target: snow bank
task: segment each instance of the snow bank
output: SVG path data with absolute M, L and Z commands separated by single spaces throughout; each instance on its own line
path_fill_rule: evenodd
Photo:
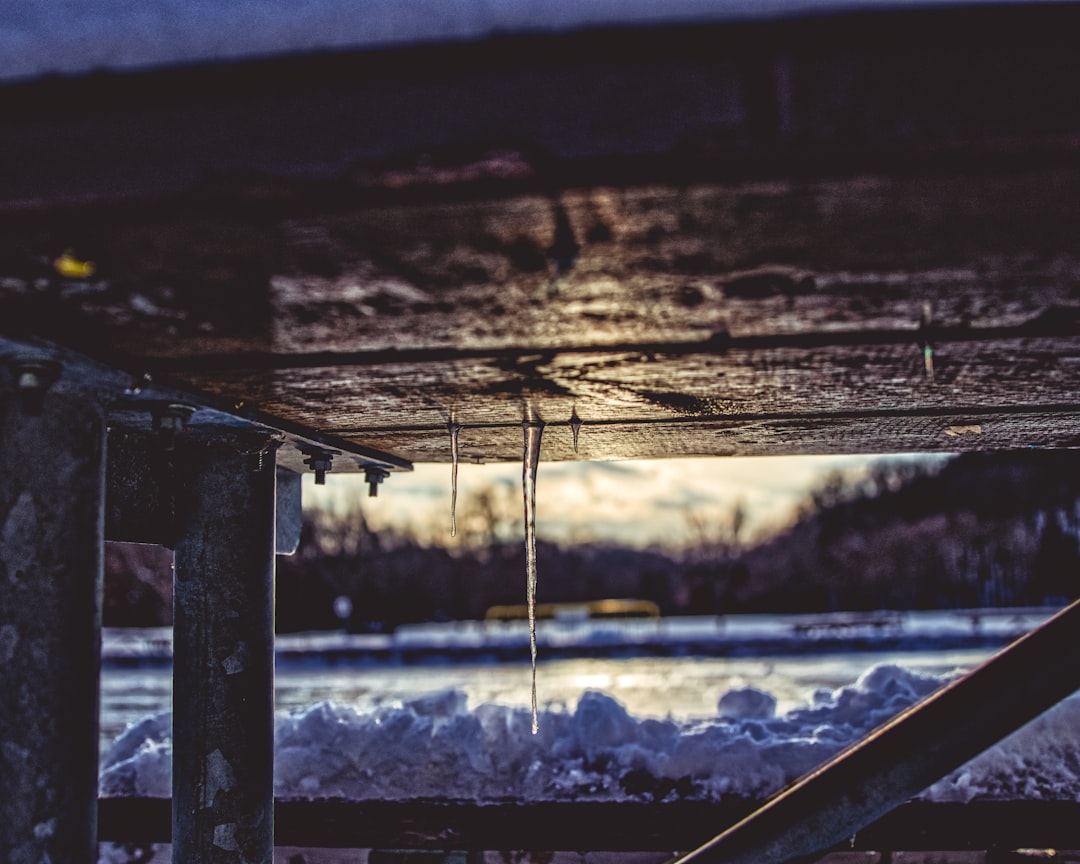
M 586 692 L 573 711 L 548 711 L 541 715 L 540 734 L 531 736 L 529 710 L 489 704 L 469 710 L 465 694 L 452 689 L 362 715 L 350 707 L 326 702 L 276 719 L 275 795 L 280 798 L 416 799 L 629 800 L 715 799 L 724 796 L 762 797 L 790 782 L 945 682 L 945 678 L 919 674 L 895 665 L 877 665 L 850 686 L 815 692 L 810 704 L 776 717 L 774 696 L 750 687 L 721 695 L 716 718 L 683 722 L 632 717 L 616 700 L 600 692 Z M 976 798 L 1036 798 L 1080 800 L 1080 698 L 1074 696 L 925 793 L 932 800 L 967 801 Z M 117 739 L 105 760 L 101 778 L 102 795 L 169 796 L 169 715 L 160 714 L 135 724 Z

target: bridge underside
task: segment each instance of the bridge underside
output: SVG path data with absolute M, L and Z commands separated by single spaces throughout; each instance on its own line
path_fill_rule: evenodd
M 520 424 L 527 415 L 566 429 L 545 435 L 544 459 L 1073 447 L 1080 441 L 1080 105 L 1071 92 L 1080 65 L 1069 39 L 1074 7 L 1029 5 L 494 39 L 475 44 L 333 54 L 21 83 L 0 88 L 5 124 L 0 160 L 17 169 L 0 176 L 0 329 L 12 337 L 48 339 L 131 374 L 201 395 L 238 416 L 272 418 L 411 461 L 449 460 L 448 422 L 461 423 L 464 459 L 520 459 Z M 575 415 L 584 423 L 576 451 L 568 424 Z
M 0 690 L 18 695 L 0 715 L 1 853 L 12 860 L 91 861 L 96 841 L 96 724 L 103 538 L 151 542 L 175 548 L 174 766 L 171 829 L 175 860 L 270 861 L 272 849 L 273 553 L 295 549 L 300 472 L 359 471 L 373 484 L 416 461 L 450 460 L 450 426 L 459 425 L 464 460 L 520 460 L 523 421 L 548 423 L 542 459 L 575 459 L 1080 447 L 1080 100 L 1075 5 L 1016 4 L 851 14 L 831 17 L 491 38 L 478 43 L 323 54 L 8 83 L 0 94 L 0 585 Z M 790 789 L 684 861 L 778 861 L 833 846 L 1070 692 L 1080 683 L 1075 605 L 1027 640 Z

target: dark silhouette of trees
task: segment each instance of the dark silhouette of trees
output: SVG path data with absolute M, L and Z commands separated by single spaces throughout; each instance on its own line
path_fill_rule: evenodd
M 777 611 L 1030 605 L 1058 602 L 1080 594 L 1080 557 L 1076 543 L 1080 532 L 1080 455 L 1069 451 L 963 454 L 934 472 L 912 462 L 882 463 L 864 477 L 831 476 L 807 498 L 799 521 L 788 531 L 747 552 L 741 560 L 749 570 L 755 596 L 744 599 L 753 608 Z

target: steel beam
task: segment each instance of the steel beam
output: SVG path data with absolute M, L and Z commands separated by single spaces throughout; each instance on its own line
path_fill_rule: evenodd
M 0 860 L 14 864 L 49 861 L 55 864 L 96 861 L 98 742 L 98 697 L 103 566 L 105 428 L 103 413 L 95 399 L 71 384 L 57 364 L 31 364 L 37 371 L 15 359 L 0 369 L 0 694 Z
M 276 535 L 275 546 L 277 554 L 294 555 L 299 547 L 303 525 L 302 498 L 302 475 L 280 468 L 277 471 L 276 502 Z
M 981 666 L 901 714 L 767 802 L 762 807 L 703 846 L 676 859 L 674 864 L 779 864 L 828 849 L 917 794 L 1080 688 L 1080 652 L 1075 649 L 1080 626 L 1079 600 Z
M 176 485 L 178 473 L 174 450 L 169 449 L 159 435 L 115 425 L 109 430 L 106 487 L 106 540 L 174 547 L 177 538 Z M 298 549 L 303 522 L 301 474 L 279 467 L 277 473 L 276 552 L 290 556 Z
M 273 842 L 273 677 L 276 444 L 267 434 L 240 429 L 187 431 L 177 440 L 179 537 L 175 547 L 173 712 L 173 862 L 271 864 Z

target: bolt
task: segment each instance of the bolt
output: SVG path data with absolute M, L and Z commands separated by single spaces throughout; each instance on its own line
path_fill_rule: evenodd
M 377 497 L 379 485 L 389 476 L 389 471 L 377 466 L 367 466 L 365 469 L 365 480 L 368 484 L 369 488 L 369 497 Z
M 326 451 L 319 450 L 310 453 L 305 462 L 314 472 L 314 481 L 316 485 L 325 485 L 326 479 L 326 473 L 332 470 L 332 466 L 333 458 L 332 454 Z
M 37 416 L 42 413 L 45 394 L 60 375 L 60 365 L 52 361 L 42 360 L 17 361 L 14 367 L 16 382 L 16 388 L 19 392 L 22 409 L 27 415 Z
M 198 410 L 193 406 L 182 403 L 170 403 L 162 407 L 155 409 L 153 415 L 153 428 L 160 436 L 164 443 L 164 449 L 170 451 L 174 449 L 176 437 L 185 429 L 191 417 Z

